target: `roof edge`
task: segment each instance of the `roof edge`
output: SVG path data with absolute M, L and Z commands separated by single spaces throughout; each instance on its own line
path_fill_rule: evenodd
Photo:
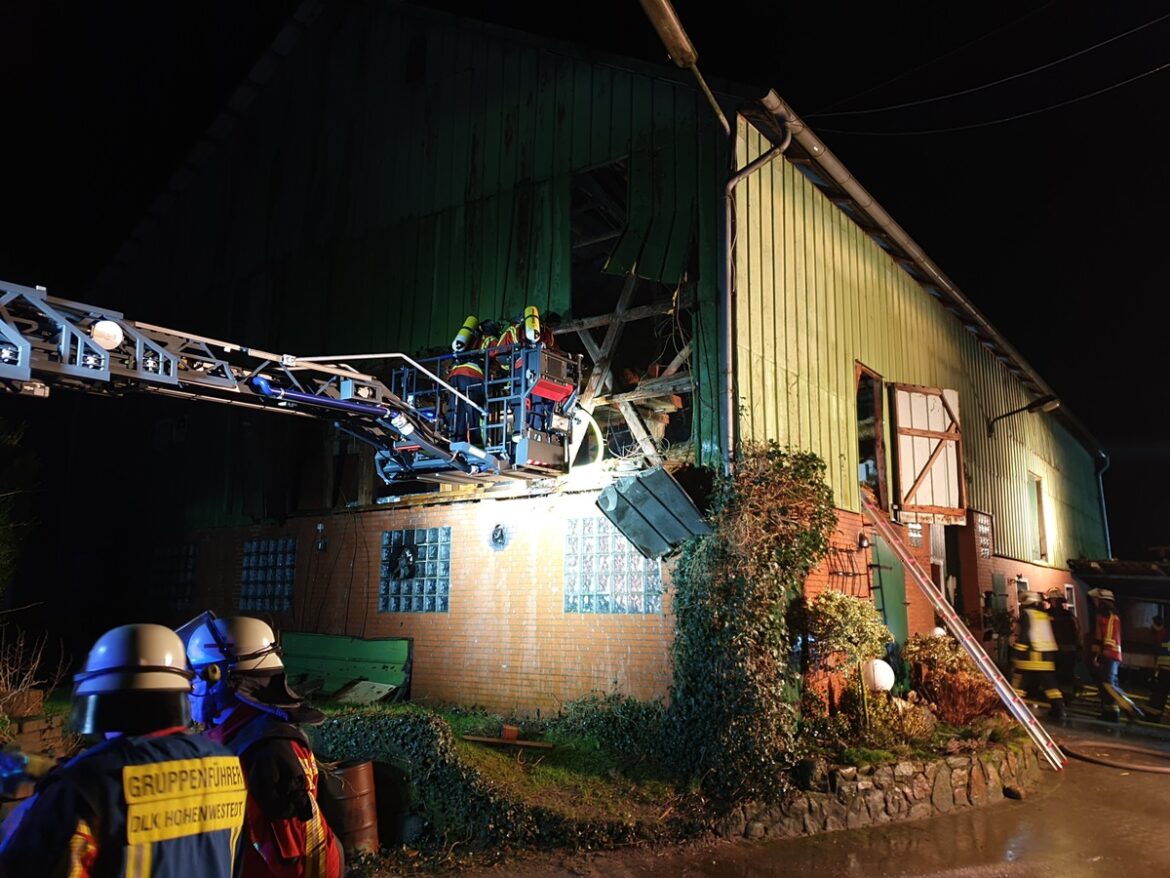
M 795 164 L 811 166 L 810 180 L 841 208 L 843 203 L 865 218 L 874 225 L 869 226 L 851 216 L 924 290 L 955 316 L 1022 386 L 1036 396 L 1058 395 L 1037 371 L 993 325 L 868 191 L 792 108 L 774 90 L 739 110 L 746 119 L 774 144 L 781 133 L 775 122 L 777 116 L 785 119 L 793 139 L 784 157 Z M 1086 449 L 1105 459 L 1109 457 L 1102 444 L 1074 414 L 1063 405 L 1054 413 Z

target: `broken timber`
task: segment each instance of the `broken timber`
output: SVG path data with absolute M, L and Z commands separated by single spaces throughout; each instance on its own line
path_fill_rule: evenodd
M 559 334 L 575 331 L 593 362 L 593 370 L 578 403 L 590 415 L 601 405 L 614 406 L 620 413 L 646 461 L 652 465 L 661 465 L 661 457 L 656 443 L 634 403 L 644 403 L 693 391 L 690 374 L 678 375 L 679 369 L 688 361 L 691 348 L 689 341 L 675 356 L 662 375 L 642 380 L 634 390 L 623 393 L 604 395 L 613 388 L 612 364 L 614 353 L 625 324 L 637 320 L 673 313 L 677 310 L 677 299 L 633 308 L 628 307 L 637 284 L 637 277 L 632 273 L 627 277 L 614 311 L 609 314 L 583 318 L 559 325 L 554 331 Z M 599 345 L 589 329 L 607 326 L 605 338 Z M 584 430 L 574 437 L 570 457 L 575 456 L 584 438 Z M 666 400 L 664 409 L 661 405 L 649 407 L 667 411 L 677 410 Z

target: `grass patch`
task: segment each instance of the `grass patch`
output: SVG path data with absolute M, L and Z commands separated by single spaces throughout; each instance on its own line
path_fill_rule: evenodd
M 48 716 L 64 714 L 69 714 L 71 710 L 71 698 L 72 690 L 69 688 L 58 688 L 46 693 L 44 701 L 44 713 Z
M 552 723 L 517 721 L 523 740 L 542 740 L 553 745 L 552 750 L 490 745 L 463 740 L 463 734 L 497 737 L 505 718 L 485 712 L 453 708 L 433 711 L 412 704 L 355 708 L 326 703 L 319 706 L 329 717 L 313 734 L 315 748 L 326 758 L 367 758 L 399 765 L 410 776 L 412 807 L 426 823 L 425 835 L 416 841 L 423 849 L 439 849 L 457 840 L 460 847 L 472 850 L 495 846 L 592 848 L 639 841 L 686 838 L 700 830 L 702 821 L 689 792 L 677 789 L 663 769 L 642 756 L 632 759 L 609 751 L 593 736 L 573 733 Z

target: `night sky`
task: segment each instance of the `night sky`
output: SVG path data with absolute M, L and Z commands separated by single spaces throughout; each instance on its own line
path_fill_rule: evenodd
M 1116 556 L 1141 557 L 1153 545 L 1170 545 L 1170 424 L 1159 376 L 1166 334 L 1168 250 L 1164 210 L 1170 199 L 1170 66 L 1170 15 L 1170 2 L 809 4 L 678 0 L 676 7 L 699 52 L 699 67 L 707 77 L 777 90 L 1040 373 L 1112 455 L 1106 486 Z M 58 295 L 80 299 L 193 143 L 296 5 L 288 0 L 192 3 L 75 4 L 61 0 L 0 0 L 0 214 L 0 279 L 47 286 Z M 650 61 L 665 61 L 665 54 L 636 0 L 598 0 L 578 4 L 437 1 L 425 5 Z M 915 106 L 870 113 L 855 112 L 912 102 Z M 969 93 L 921 104 L 925 99 L 973 89 Z

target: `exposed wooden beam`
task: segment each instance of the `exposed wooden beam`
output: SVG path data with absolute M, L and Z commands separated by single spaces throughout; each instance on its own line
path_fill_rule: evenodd
M 674 313 L 674 305 L 672 301 L 664 301 L 659 303 L 627 309 L 620 316 L 617 309 L 612 313 L 588 317 L 564 322 L 554 327 L 553 332 L 558 335 L 612 324 L 616 321 L 622 323 L 667 314 Z
M 633 390 L 608 396 L 597 396 L 592 400 L 596 406 L 609 405 L 645 400 L 657 397 L 692 392 L 693 388 L 690 374 L 685 374 L 646 380 L 639 383 Z
M 677 353 L 660 377 L 664 378 L 674 375 L 689 358 L 692 347 L 692 342 L 688 341 L 686 345 Z
M 656 445 L 643 424 L 637 411 L 631 403 L 623 402 L 618 404 L 632 435 L 635 439 L 647 461 L 653 465 L 661 465 L 661 460 Z
M 580 404 L 588 406 L 599 391 L 610 370 L 615 349 L 624 328 L 625 320 L 617 319 L 626 314 L 629 303 L 638 284 L 638 277 L 632 271 L 627 277 L 612 316 L 614 319 L 609 323 L 605 337 L 602 343 L 587 385 L 580 398 Z
M 601 351 L 599 346 L 592 336 L 589 330 L 584 329 L 577 332 L 578 337 L 587 351 L 592 361 L 595 363 L 599 361 L 601 357 Z M 612 388 L 612 372 L 604 378 L 600 389 L 604 391 Z

